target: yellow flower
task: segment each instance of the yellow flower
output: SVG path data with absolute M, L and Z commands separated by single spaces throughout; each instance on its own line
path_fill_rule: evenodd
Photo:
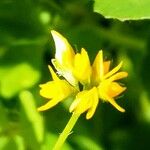
M 66 80 L 62 80 L 58 78 L 58 77 L 50 66 L 49 65 L 50 72 L 52 76 L 53 81 L 50 81 L 44 84 L 40 85 L 41 89 L 40 91 L 40 95 L 48 99 L 50 99 L 46 104 L 38 108 L 38 111 L 43 111 L 49 109 L 54 106 L 58 103 L 66 98 L 72 94 L 76 91 Z
M 102 50 L 99 51 L 91 67 L 89 57 L 85 49 L 81 48 L 81 53 L 74 53 L 73 49 L 66 39 L 62 35 L 55 31 L 52 31 L 52 35 L 54 39 L 56 50 L 55 59 L 52 59 L 52 62 L 57 71 L 59 75 L 64 77 L 66 79 L 61 80 L 54 72 L 50 66 L 49 67 L 53 80 L 46 83 L 40 86 L 41 87 L 40 94 L 44 97 L 50 99 L 45 105 L 42 106 L 37 110 L 42 111 L 48 109 L 52 107 L 72 94 L 76 94 L 75 100 L 72 103 L 69 110 L 74 113 L 81 114 L 87 111 L 86 118 L 90 119 L 94 114 L 100 99 L 110 103 L 117 109 L 122 112 L 126 111 L 115 102 L 115 98 L 123 92 L 127 88 L 122 86 L 115 81 L 127 77 L 127 72 L 118 72 L 122 65 L 122 62 L 117 66 L 114 69 L 110 70 L 110 61 L 103 61 L 103 54 Z M 79 85 L 80 82 L 80 87 Z

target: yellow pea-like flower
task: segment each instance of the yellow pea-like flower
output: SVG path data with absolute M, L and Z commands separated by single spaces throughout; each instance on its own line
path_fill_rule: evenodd
M 72 115 L 66 126 L 63 131 L 60 135 L 53 149 L 56 150 L 60 150 L 63 144 L 70 133 L 73 127 L 81 114 L 86 113 L 86 119 L 92 118 L 100 101 L 108 102 L 118 110 L 121 112 L 125 112 L 125 109 L 120 106 L 116 103 L 116 97 L 126 90 L 126 87 L 120 85 L 117 81 L 128 76 L 128 73 L 123 71 L 119 71 L 122 66 L 122 61 L 114 68 L 110 70 L 110 65 L 111 61 L 108 60 L 106 61 L 103 60 L 103 52 L 101 49 L 98 53 L 92 65 L 91 65 L 89 57 L 87 52 L 83 47 L 80 53 L 75 53 L 75 52 L 69 43 L 68 40 L 59 33 L 53 30 L 51 32 L 53 37 L 56 49 L 55 58 L 51 60 L 57 72 L 57 75 L 54 71 L 51 66 L 48 66 L 52 77 L 52 81 L 40 85 L 40 95 L 49 100 L 47 103 L 38 108 L 38 111 L 43 111 L 52 108 L 60 102 L 66 99 L 67 97 L 72 96 L 72 101 L 69 110 L 72 114 Z
M 90 119 L 94 114 L 98 105 L 99 101 L 102 100 L 111 104 L 118 110 L 122 112 L 126 111 L 116 103 L 115 98 L 125 91 L 126 87 L 121 86 L 117 81 L 128 76 L 127 72 L 119 71 L 122 66 L 122 62 L 114 68 L 110 70 L 110 65 L 111 61 L 108 60 L 106 61 L 103 60 L 103 52 L 101 49 L 98 53 L 92 65 L 91 65 L 89 57 L 87 52 L 83 47 L 80 53 L 76 53 L 71 46 L 66 38 L 65 38 L 59 33 L 55 31 L 51 31 L 55 44 L 56 50 L 55 57 L 52 62 L 59 75 L 58 76 L 49 65 L 49 67 L 53 80 L 41 85 L 40 95 L 50 100 L 44 105 L 38 108 L 39 112 L 50 108 L 62 101 L 69 96 L 76 94 L 75 99 L 73 100 L 69 109 L 71 113 L 72 112 L 79 115 L 86 112 L 86 119 Z M 60 79 L 61 75 L 64 79 Z

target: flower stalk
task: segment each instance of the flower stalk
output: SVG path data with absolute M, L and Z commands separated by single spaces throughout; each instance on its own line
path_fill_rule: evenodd
M 71 133 L 72 130 L 80 115 L 80 114 L 73 113 L 71 117 L 63 131 L 60 135 L 53 149 L 54 150 L 61 150 L 62 147 L 64 143 L 67 138 Z

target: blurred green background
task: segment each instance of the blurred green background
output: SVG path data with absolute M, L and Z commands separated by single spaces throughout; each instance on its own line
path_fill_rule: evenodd
M 126 70 L 130 76 L 122 81 L 127 87 L 127 91 L 122 96 L 118 98 L 117 102 L 127 110 L 123 114 L 115 110 L 109 103 L 100 103 L 93 118 L 87 121 L 84 114 L 81 116 L 64 146 L 63 150 L 135 150 L 150 149 L 150 58 L 150 20 L 130 21 L 121 22 L 115 19 L 105 19 L 102 15 L 93 12 L 93 1 L 83 0 L 0 0 L 0 150 L 51 150 L 58 136 L 62 131 L 71 115 L 68 111 L 68 100 L 49 110 L 42 113 L 37 112 L 37 107 L 45 103 L 45 99 L 39 95 L 39 84 L 44 83 L 51 79 L 47 66 L 51 61 L 54 56 L 55 49 L 50 30 L 53 29 L 64 35 L 77 50 L 82 47 L 87 48 L 92 62 L 99 49 L 104 49 L 105 58 L 112 60 L 114 66 L 123 59 L 124 65 L 123 70 Z

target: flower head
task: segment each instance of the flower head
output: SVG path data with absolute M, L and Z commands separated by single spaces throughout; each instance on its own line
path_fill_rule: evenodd
M 115 98 L 123 92 L 127 88 L 120 85 L 117 80 L 127 77 L 127 72 L 119 71 L 122 65 L 122 62 L 117 66 L 114 69 L 110 70 L 110 61 L 103 61 L 103 52 L 101 49 L 98 53 L 92 65 L 90 64 L 90 60 L 88 54 L 84 48 L 82 48 L 80 53 L 75 53 L 73 49 L 67 40 L 62 35 L 55 31 L 52 31 L 52 35 L 54 39 L 56 50 L 55 59 L 52 59 L 52 62 L 57 71 L 60 76 L 64 77 L 64 79 L 61 79 L 58 77 L 50 66 L 49 67 L 53 80 L 39 86 L 41 87 L 40 94 L 44 97 L 50 99 L 46 104 L 38 108 L 39 111 L 43 111 L 52 107 L 69 96 L 76 94 L 76 96 L 72 103 L 70 107 L 70 112 L 81 114 L 87 111 L 86 118 L 89 119 L 94 115 L 95 111 L 100 100 L 108 102 L 114 106 L 117 109 L 122 112 L 126 111 L 116 103 Z M 79 88 L 79 84 L 83 86 Z

